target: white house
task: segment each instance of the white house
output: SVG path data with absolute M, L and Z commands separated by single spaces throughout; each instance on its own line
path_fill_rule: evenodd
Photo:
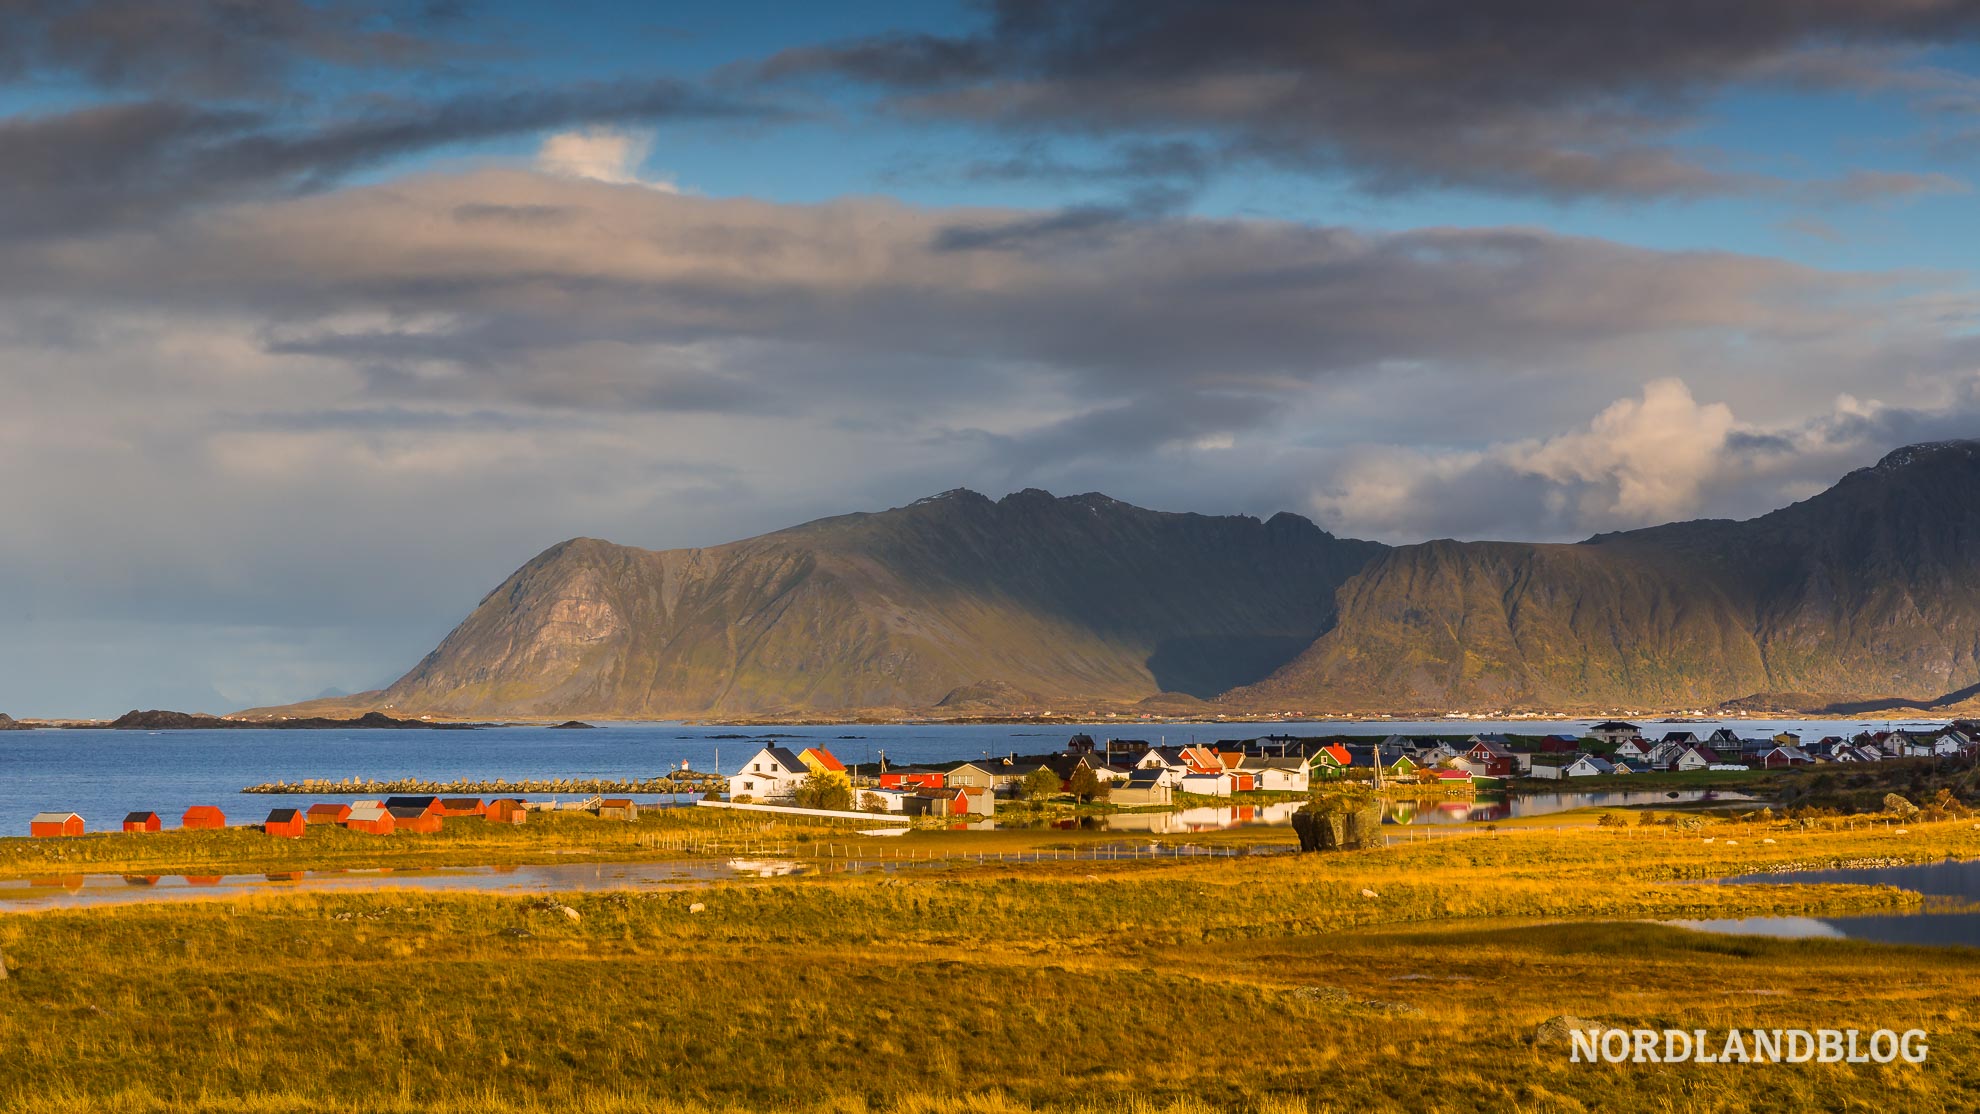
M 1209 796 L 1229 796 L 1232 792 L 1232 780 L 1228 773 L 1221 771 L 1216 772 L 1194 772 L 1184 773 L 1176 787 L 1184 792 Z
M 1256 785 L 1259 790 L 1305 792 L 1310 788 L 1308 767 L 1302 758 L 1248 758 L 1240 765 L 1239 770 L 1256 774 Z
M 1614 757 L 1634 761 L 1640 761 L 1647 758 L 1649 751 L 1648 745 L 1641 739 L 1633 737 L 1619 741 L 1614 752 Z
M 799 756 L 784 747 L 767 745 L 745 762 L 740 769 L 729 777 L 728 794 L 731 799 L 747 796 L 759 801 L 790 798 L 811 773 Z
M 1561 770 L 1564 777 L 1580 777 L 1613 774 L 1614 768 L 1607 760 L 1589 755 L 1582 755 Z
M 1707 769 L 1715 763 L 1718 757 L 1698 746 L 1686 747 L 1675 760 L 1674 768 L 1681 772 L 1688 772 Z
M 1588 737 L 1614 743 L 1623 743 L 1640 735 L 1641 727 L 1631 723 L 1613 720 L 1593 725 L 1587 732 Z

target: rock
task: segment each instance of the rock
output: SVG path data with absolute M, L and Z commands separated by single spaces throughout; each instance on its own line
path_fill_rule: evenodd
M 1604 1027 L 1587 1022 L 1572 1015 L 1558 1015 L 1542 1021 L 1536 1029 L 1533 1039 L 1533 1044 L 1540 1045 L 1569 1042 L 1573 1032 L 1595 1029 L 1601 1031 Z
M 574 922 L 581 921 L 581 914 L 574 908 L 564 905 L 559 905 L 558 910 L 569 919 Z
M 1360 891 L 1362 897 L 1371 899 L 1379 897 L 1378 893 L 1371 889 L 1365 888 Z
M 705 903 L 699 902 L 694 902 L 689 907 L 688 911 L 692 914 L 698 914 L 703 912 L 707 909 Z
M 1311 804 L 1294 813 L 1292 821 L 1303 851 L 1351 850 L 1373 845 L 1378 835 L 1381 821 L 1381 811 L 1378 804 L 1371 803 L 1358 809 L 1336 808 L 1320 810 Z

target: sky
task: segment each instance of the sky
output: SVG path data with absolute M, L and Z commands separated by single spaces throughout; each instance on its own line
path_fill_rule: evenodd
M 476 3 L 471 0 L 5 0 L 0 3 L 0 709 L 18 715 L 103 715 L 143 706 L 217 712 L 382 686 L 412 665 L 517 565 L 572 535 L 658 548 L 716 544 L 826 515 L 896 506 L 946 489 L 1096 491 L 1160 510 L 1308 516 L 1335 533 L 1402 543 L 1442 537 L 1559 541 L 1690 517 L 1748 517 L 1812 494 L 1903 443 L 1979 435 L 1980 0 L 1781 0 L 1617 6 L 1574 0 L 1417 0 L 1378 3 L 1163 0 L 1004 0 L 986 3 Z

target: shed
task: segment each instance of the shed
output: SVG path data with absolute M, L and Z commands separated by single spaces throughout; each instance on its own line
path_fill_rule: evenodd
M 351 808 L 342 823 L 347 830 L 376 834 L 392 834 L 396 829 L 395 817 L 387 810 L 379 805 L 365 805 Z
M 441 815 L 449 817 L 483 816 L 485 812 L 485 806 L 479 798 L 449 798 L 441 800 Z
M 396 814 L 403 809 L 413 809 L 422 814 L 443 815 L 443 809 L 438 796 L 421 795 L 419 796 L 395 796 L 386 798 L 382 805 Z
M 340 803 L 318 803 L 310 806 L 305 815 L 306 824 L 341 824 L 349 817 L 353 806 Z
M 300 838 L 305 834 L 306 821 L 305 812 L 292 808 L 278 808 L 270 811 L 263 825 L 263 830 L 267 835 L 289 838 Z
M 638 820 L 638 808 L 634 801 L 628 798 L 601 799 L 596 813 L 601 819 Z
M 208 805 L 195 805 L 186 810 L 182 817 L 182 829 L 222 829 L 227 825 L 224 813 L 216 806 Z
M 36 814 L 31 818 L 30 835 L 37 838 L 71 836 L 79 836 L 85 833 L 84 819 L 74 812 L 44 812 Z
M 127 833 L 136 832 L 159 832 L 163 825 L 157 813 L 149 811 L 139 811 L 126 814 L 122 824 L 122 831 Z
M 507 798 L 489 802 L 483 815 L 486 823 L 521 824 L 525 822 L 528 809 L 525 803 L 519 799 Z
M 394 831 L 424 834 L 433 834 L 442 831 L 443 824 L 436 801 L 431 811 L 415 806 L 386 807 L 386 811 L 391 815 L 394 823 Z

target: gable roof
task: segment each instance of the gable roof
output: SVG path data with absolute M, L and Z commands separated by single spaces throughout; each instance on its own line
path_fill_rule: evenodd
M 346 819 L 347 821 L 374 822 L 394 815 L 383 807 L 375 805 L 353 807 Z
M 1611 720 L 1593 725 L 1589 730 L 1594 731 L 1637 731 L 1641 729 L 1636 724 L 1620 721 Z
M 124 823 L 140 822 L 140 823 L 155 819 L 158 819 L 158 814 L 152 811 L 135 811 L 127 814 L 124 819 Z
M 820 768 L 830 772 L 844 772 L 845 768 L 842 762 L 829 751 L 821 747 L 808 747 L 797 755 L 799 761 L 808 766 L 815 762 Z
M 71 812 L 42 812 L 34 815 L 31 819 L 31 823 L 65 823 L 69 818 L 81 819 L 78 813 Z
M 278 808 L 270 811 L 266 823 L 286 823 L 291 822 L 300 817 L 301 813 L 295 808 Z
M 1352 754 L 1345 746 L 1338 744 L 1329 744 L 1318 749 L 1315 754 L 1316 759 L 1323 755 L 1340 765 L 1345 766 L 1352 764 Z

